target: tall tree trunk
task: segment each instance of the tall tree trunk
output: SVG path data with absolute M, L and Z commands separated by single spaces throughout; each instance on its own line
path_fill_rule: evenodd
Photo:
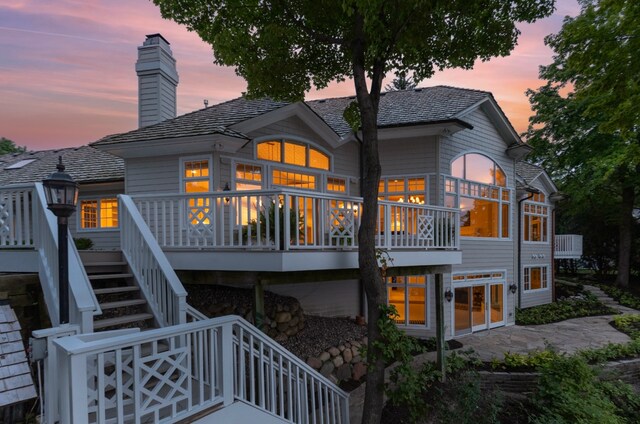
M 361 220 L 358 236 L 359 247 L 358 252 L 359 270 L 365 291 L 368 316 L 367 329 L 368 333 L 367 357 L 370 362 L 366 385 L 362 424 L 378 424 L 381 419 L 383 404 L 385 366 L 381 351 L 375 344 L 381 338 L 378 323 L 381 311 L 380 305 L 386 305 L 386 292 L 375 251 L 375 234 L 378 210 L 377 198 L 381 169 L 378 151 L 377 122 L 378 108 L 384 68 L 374 65 L 370 93 L 367 87 L 365 56 L 366 47 L 362 30 L 364 22 L 362 17 L 356 10 L 355 15 L 355 35 L 353 45 L 353 73 L 356 96 L 360 113 L 362 137 L 362 162 L 363 170 L 361 184 L 361 194 L 363 201 Z
M 618 267 L 617 272 L 616 285 L 623 287 L 627 287 L 629 283 L 632 237 L 633 219 L 633 211 L 635 196 L 635 190 L 633 186 L 624 186 L 622 192 L 622 201 L 620 211 L 619 240 Z

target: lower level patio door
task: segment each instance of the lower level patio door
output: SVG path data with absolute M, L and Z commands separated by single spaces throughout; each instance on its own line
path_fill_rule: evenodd
M 460 335 L 470 333 L 499 326 L 504 325 L 505 321 L 504 314 L 505 310 L 504 299 L 504 283 L 489 283 L 475 285 L 464 287 L 456 287 L 454 291 L 454 311 L 453 315 L 454 323 L 454 335 Z

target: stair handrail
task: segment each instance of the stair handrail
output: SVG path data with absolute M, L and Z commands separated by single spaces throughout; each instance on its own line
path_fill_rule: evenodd
M 43 185 L 39 183 L 34 183 L 35 198 L 33 204 L 37 230 L 36 247 L 39 253 L 39 277 L 51 321 L 54 326 L 59 326 L 58 259 L 58 232 L 57 219 L 53 213 L 48 210 Z M 68 265 L 70 297 L 69 302 L 69 323 L 78 325 L 82 333 L 93 333 L 93 316 L 101 313 L 100 307 L 89 280 L 72 237 L 69 231 L 68 238 Z
M 118 196 L 120 205 L 119 215 L 121 250 L 157 322 L 162 327 L 183 324 L 187 321 L 186 316 L 187 306 L 186 299 L 187 293 L 154 236 L 152 234 L 136 206 L 128 195 L 122 194 Z
M 53 340 L 60 366 L 61 422 L 78 423 L 104 423 L 111 414 L 117 413 L 119 422 L 133 422 L 144 417 L 155 422 L 178 422 L 218 406 L 228 406 L 237 401 L 248 403 L 263 412 L 290 423 L 321 422 L 327 424 L 349 424 L 348 394 L 293 354 L 239 316 L 225 316 L 175 326 L 155 329 L 139 333 L 100 338 L 89 335 L 79 335 Z M 143 399 L 151 395 L 145 385 L 145 376 L 152 376 L 167 386 L 164 392 L 153 392 L 154 402 L 150 403 Z M 249 390 L 245 389 L 252 382 L 258 382 Z M 168 415 L 158 415 L 161 408 Z M 107 394 L 115 391 L 117 396 Z

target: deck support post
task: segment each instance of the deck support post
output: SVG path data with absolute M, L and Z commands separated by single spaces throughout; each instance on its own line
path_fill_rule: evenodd
M 443 275 L 442 273 L 435 273 L 435 294 L 436 316 L 436 350 L 437 354 L 436 361 L 437 368 L 441 373 L 442 382 L 446 380 L 445 349 L 444 324 L 444 306 L 443 302 L 444 298 Z
M 264 284 L 259 278 L 254 285 L 254 314 L 255 326 L 264 332 L 264 319 L 265 315 L 264 304 Z

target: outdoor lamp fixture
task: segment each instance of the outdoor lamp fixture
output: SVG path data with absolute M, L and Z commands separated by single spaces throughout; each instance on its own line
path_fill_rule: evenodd
M 512 294 L 515 294 L 517 290 L 517 285 L 514 283 L 513 283 L 509 286 L 509 290 L 510 290 Z
M 449 289 L 447 289 L 444 294 L 444 296 L 447 301 L 447 302 L 451 302 L 453 297 L 453 292 Z
M 43 181 L 43 185 L 48 208 L 57 217 L 58 231 L 58 258 L 59 280 L 58 284 L 59 298 L 59 324 L 67 324 L 69 321 L 69 292 L 68 269 L 68 218 L 75 212 L 77 203 L 78 193 L 78 185 L 68 174 L 64 172 L 65 168 L 62 162 L 62 156 L 60 156 L 57 166 L 57 172 L 52 173 L 51 176 Z
M 223 191 L 230 191 L 230 187 L 228 182 L 224 185 Z M 225 197 L 224 200 L 227 205 L 230 201 L 230 197 Z

